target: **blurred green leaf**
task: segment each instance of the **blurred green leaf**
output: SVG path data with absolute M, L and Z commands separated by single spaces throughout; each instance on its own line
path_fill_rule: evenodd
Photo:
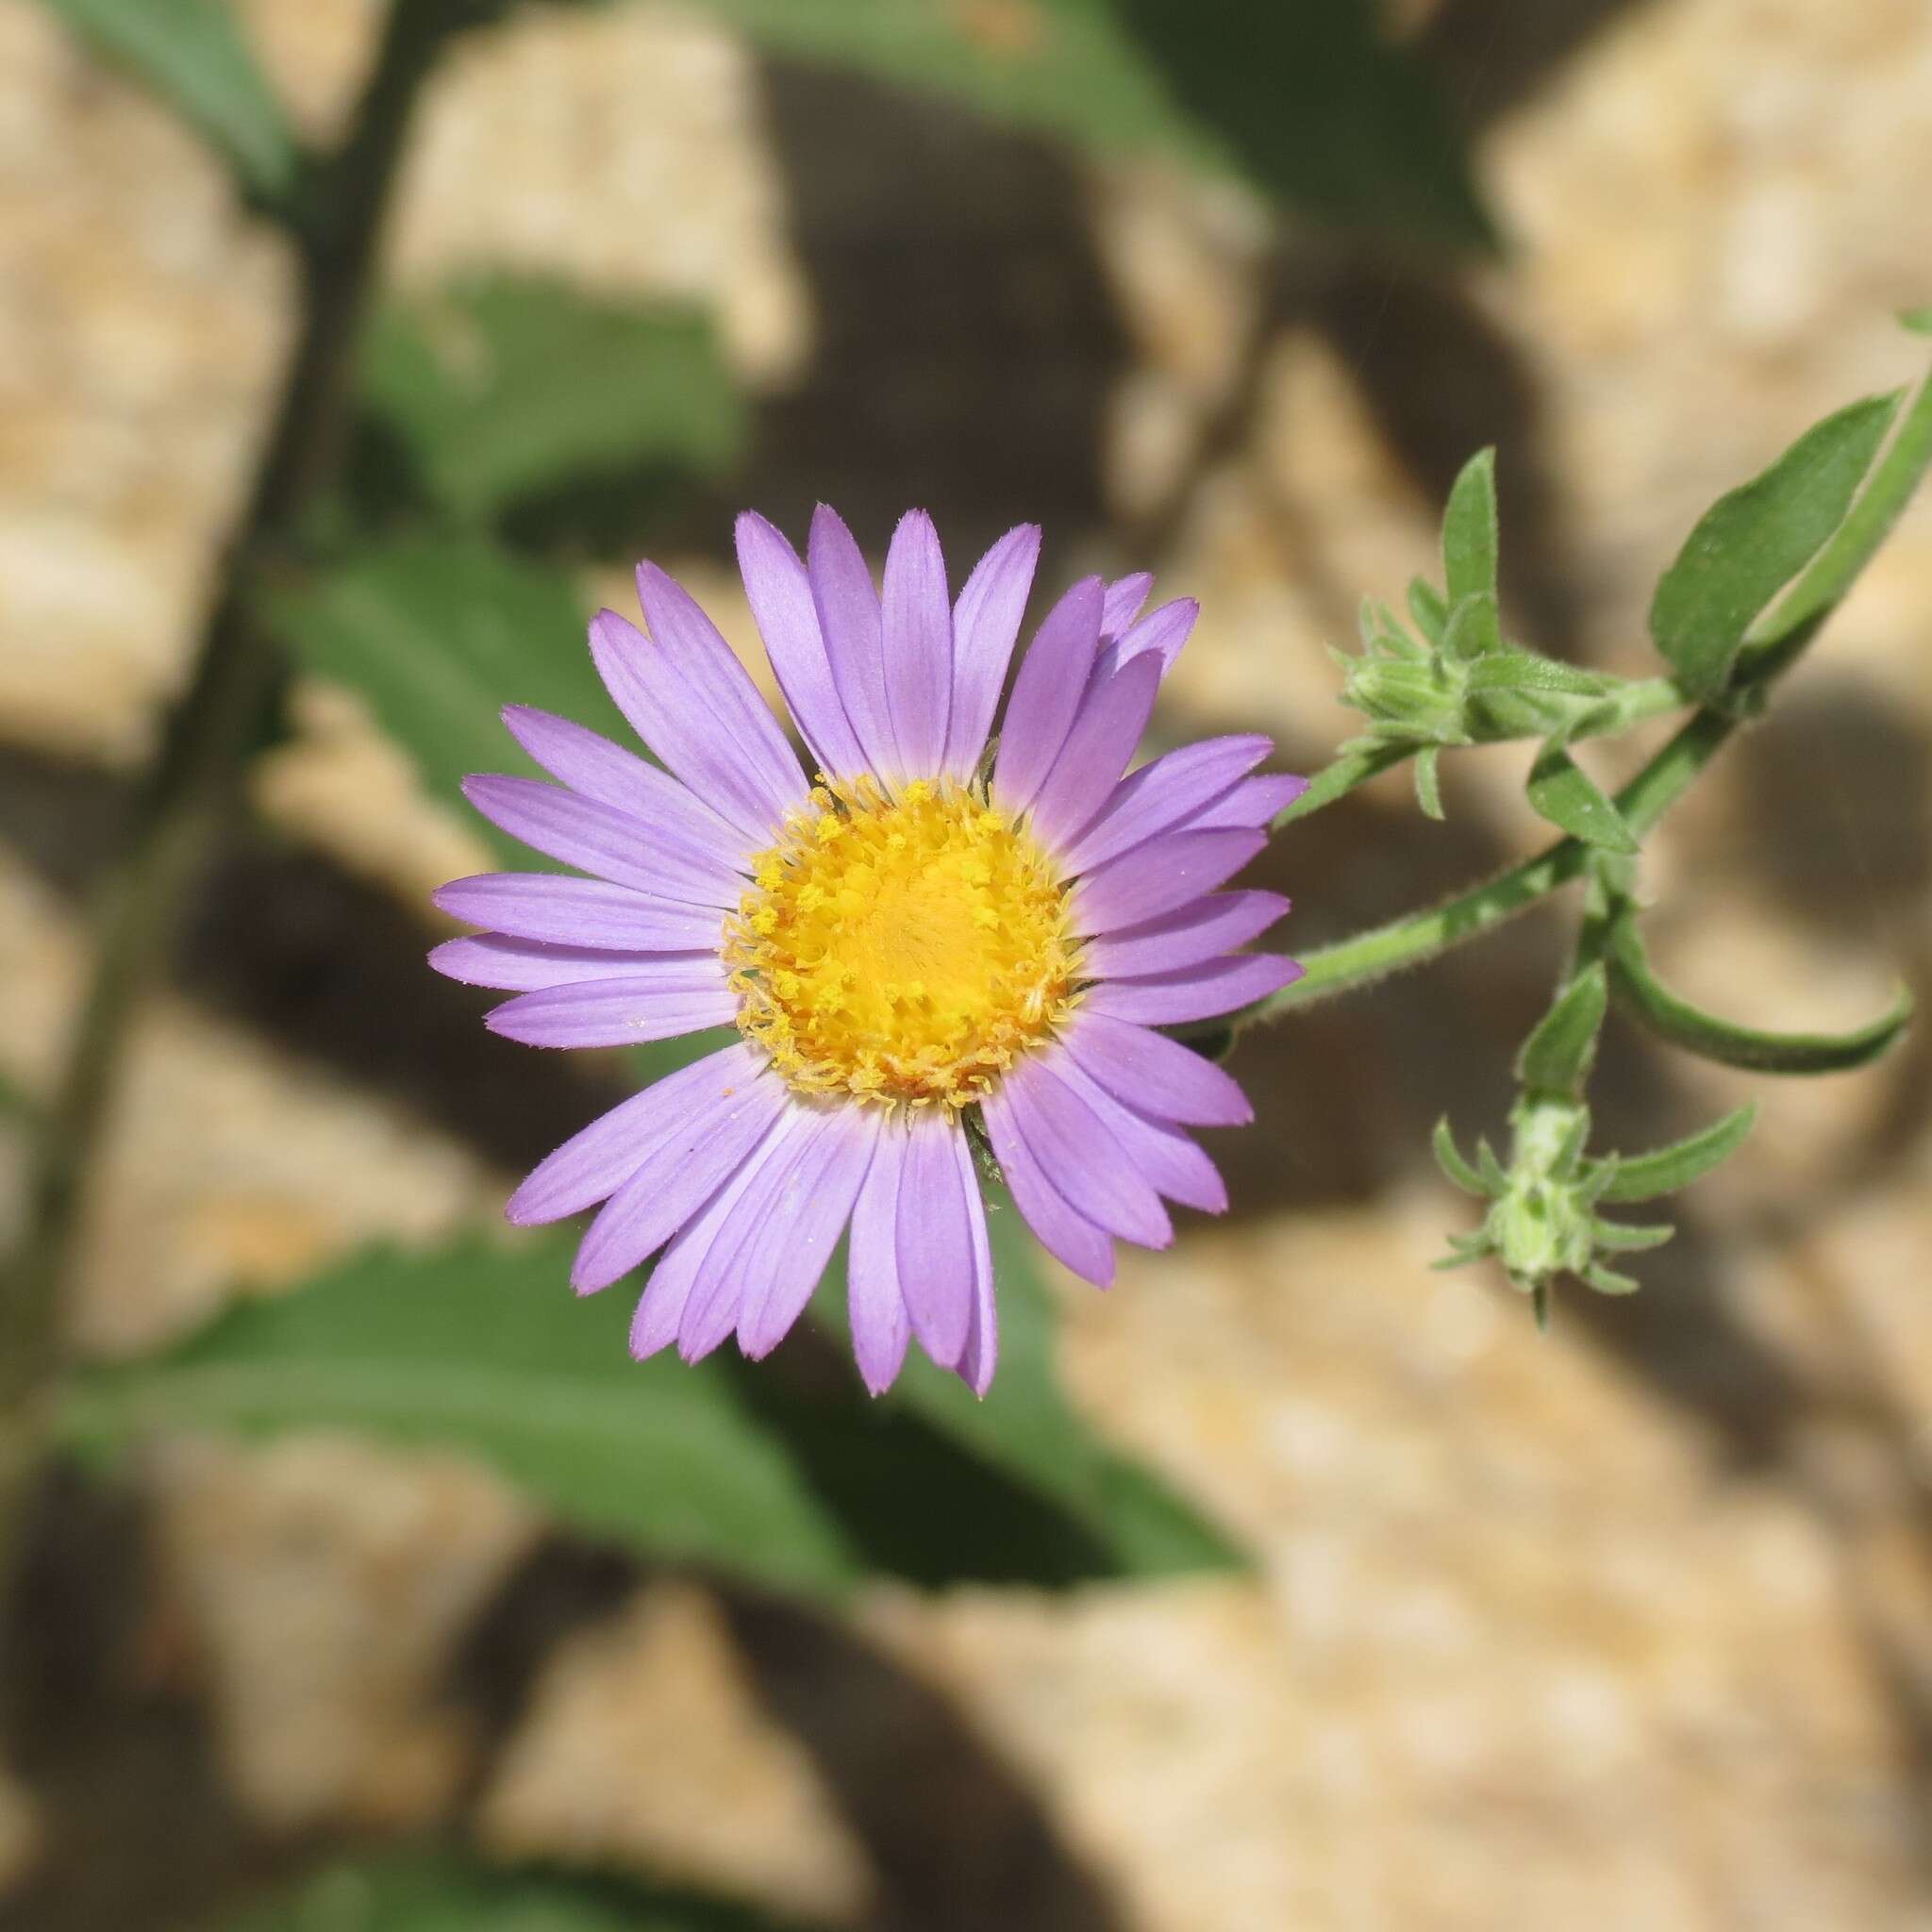
M 1382 38 L 1368 0 L 1323 0 L 1319 6 L 1256 5 L 1246 0 L 702 0 L 709 9 L 770 48 L 806 59 L 845 66 L 906 87 L 949 95 L 992 117 L 1075 142 L 1108 155 L 1162 150 L 1241 175 L 1275 201 L 1329 222 L 1391 230 L 1453 245 L 1487 245 L 1491 235 L 1439 94 L 1423 66 Z
M 1594 1060 L 1597 1041 L 1607 1006 L 1607 972 L 1599 960 L 1573 978 L 1528 1037 L 1518 1055 L 1514 1071 L 1520 1083 L 1530 1091 L 1578 1095 Z
M 1708 1127 L 1666 1146 L 1637 1157 L 1617 1157 L 1597 1198 L 1607 1204 L 1627 1204 L 1657 1198 L 1678 1191 L 1715 1168 L 1740 1145 L 1756 1121 L 1757 1104 L 1748 1102 Z
M 1661 1039 L 1699 1057 L 1725 1065 L 1772 1074 L 1809 1075 L 1854 1070 L 1875 1060 L 1901 1037 L 1912 1017 L 1915 1003 L 1909 990 L 1902 988 L 1890 1010 L 1866 1025 L 1840 1035 L 1760 1031 L 1708 1014 L 1672 992 L 1656 978 L 1633 917 L 1624 916 L 1612 926 L 1609 956 L 1613 988 L 1623 1008 Z
M 527 768 L 501 723 L 501 708 L 509 701 L 538 705 L 631 741 L 593 669 L 585 641 L 586 606 L 566 576 L 474 540 L 402 541 L 356 553 L 275 606 L 275 621 L 305 669 L 354 690 L 368 703 L 384 730 L 411 756 L 430 794 L 454 806 L 461 777 L 475 772 Z M 477 818 L 472 822 L 514 866 L 529 862 L 523 847 Z
M 392 1855 L 330 1866 L 299 1882 L 272 1901 L 224 1922 L 220 1932 L 782 1932 L 775 1922 L 744 1907 L 621 1880 L 535 1869 L 496 1868 L 438 1853 Z M 793 1921 L 790 1932 L 807 1932 Z
M 1554 741 L 1543 748 L 1532 768 L 1526 788 L 1528 800 L 1539 815 L 1567 833 L 1605 851 L 1632 854 L 1640 848 L 1616 806 L 1576 764 L 1560 742 Z
M 220 149 L 248 191 L 272 203 L 288 196 L 301 163 L 296 141 L 280 105 L 258 69 L 225 0 L 46 0 L 51 8 L 97 51 L 131 71 Z
M 405 441 L 434 500 L 458 519 L 483 520 L 522 500 L 580 479 L 620 472 L 662 471 L 668 480 L 718 476 L 738 460 L 747 416 L 705 315 L 676 307 L 618 304 L 548 278 L 498 274 L 466 277 L 430 298 L 389 304 L 375 318 L 364 354 L 363 383 L 369 407 Z
M 852 1581 L 856 1572 L 845 1540 L 769 1431 L 745 1408 L 722 1363 L 688 1367 L 672 1356 L 634 1363 L 626 1344 L 634 1295 L 621 1289 L 580 1300 L 567 1287 L 573 1238 L 557 1234 L 500 1246 L 479 1241 L 415 1255 L 381 1250 L 355 1257 L 291 1293 L 243 1302 L 167 1355 L 83 1371 L 71 1384 L 62 1421 L 66 1439 L 81 1448 L 108 1449 L 157 1429 L 187 1428 L 264 1435 L 294 1429 L 342 1429 L 473 1454 L 522 1487 L 564 1524 L 652 1556 L 706 1562 L 774 1586 L 823 1592 Z
M 1932 336 L 1932 305 L 1907 309 L 1901 314 L 1900 320 L 1904 326 L 1915 332 Z
M 1499 531 L 1495 484 L 1495 450 L 1489 447 L 1471 458 L 1453 484 L 1444 513 L 1441 540 L 1447 601 L 1452 608 L 1465 599 L 1488 595 L 1494 602 L 1498 587 Z
M 1844 518 L 1898 409 L 1898 393 L 1856 402 L 1815 425 L 1763 474 L 1724 496 L 1701 519 L 1658 586 L 1649 618 L 1653 639 L 1691 696 L 1705 699 L 1722 691 L 1752 621 L 1823 547 Z
M 914 1346 L 897 1383 L 879 1406 L 909 1411 L 967 1451 L 1058 1508 L 1097 1540 L 1123 1574 L 1151 1575 L 1245 1569 L 1250 1559 L 1227 1535 L 1182 1499 L 1151 1469 L 1109 1447 L 1069 1403 L 1058 1369 L 1058 1320 L 1032 1240 L 1001 1190 L 988 1190 L 988 1223 L 998 1286 L 999 1366 L 988 1396 L 978 1399 L 958 1377 L 936 1367 Z M 841 1338 L 847 1337 L 842 1268 L 830 1273 L 813 1305 L 816 1319 Z M 944 1509 L 943 1498 L 933 1497 L 929 1507 Z

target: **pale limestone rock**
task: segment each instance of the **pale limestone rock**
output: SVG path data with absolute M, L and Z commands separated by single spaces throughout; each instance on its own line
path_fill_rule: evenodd
M 185 1623 L 191 1665 L 212 1697 L 225 1760 L 243 1800 L 263 1822 L 281 1830 L 356 1822 L 390 1828 L 427 1824 L 447 1807 L 471 1758 L 471 1727 L 441 1693 L 452 1645 L 538 1533 L 532 1514 L 490 1476 L 449 1456 L 388 1454 L 351 1439 L 304 1436 L 252 1451 L 208 1441 L 175 1441 L 154 1459 L 162 1565 Z
M 577 1861 L 623 1863 L 844 1924 L 860 1919 L 872 1886 L 863 1854 L 833 1809 L 804 1750 L 758 1708 L 714 1602 L 695 1585 L 661 1581 L 646 1588 L 622 1618 L 568 1641 L 550 1663 L 527 1720 L 484 1803 L 480 1824 L 486 1843 L 509 1856 L 546 1854 Z

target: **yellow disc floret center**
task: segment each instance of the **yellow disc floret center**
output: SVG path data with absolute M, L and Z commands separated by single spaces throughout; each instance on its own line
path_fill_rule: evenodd
M 726 927 L 724 955 L 740 1002 L 739 1027 L 766 1050 L 791 1087 L 808 1092 L 844 1092 L 884 1102 L 973 1104 L 1023 1052 L 1050 1034 L 1072 1008 L 1081 961 L 1067 922 L 1064 891 L 1045 854 L 1028 833 L 968 791 L 918 780 L 890 797 L 863 778 L 853 784 L 820 784 L 779 844 L 755 860 L 754 884 Z

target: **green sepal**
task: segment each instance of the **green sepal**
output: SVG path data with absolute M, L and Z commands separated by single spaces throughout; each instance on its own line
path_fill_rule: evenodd
M 1495 450 L 1488 447 L 1468 461 L 1453 485 L 1444 512 L 1441 540 L 1447 603 L 1453 608 L 1473 595 L 1495 595 L 1498 575 L 1498 524 L 1494 475 Z
M 1446 1178 L 1460 1191 L 1480 1198 L 1487 1198 L 1490 1192 L 1481 1176 L 1469 1163 L 1457 1145 L 1448 1117 L 1444 1115 L 1439 1119 L 1433 1131 L 1431 1144 L 1438 1164 Z
M 1445 818 L 1441 793 L 1439 773 L 1440 747 L 1432 744 L 1424 747 L 1417 755 L 1414 767 L 1414 780 L 1419 808 L 1427 818 L 1440 822 Z
M 1620 854 L 1635 854 L 1640 846 L 1616 806 L 1577 765 L 1559 738 L 1553 738 L 1542 749 L 1531 770 L 1526 788 L 1528 800 L 1538 814 L 1565 832 L 1601 849 Z
M 1707 1128 L 1650 1153 L 1634 1157 L 1620 1157 L 1605 1164 L 1610 1171 L 1596 1198 L 1607 1204 L 1632 1204 L 1673 1193 L 1714 1169 L 1740 1145 L 1757 1119 L 1757 1103 L 1746 1103 Z
M 1607 696 L 1623 681 L 1611 675 L 1591 672 L 1562 663 L 1519 646 L 1506 646 L 1487 654 L 1471 668 L 1466 688 L 1471 693 L 1496 691 L 1527 691 L 1592 697 Z
M 1658 586 L 1650 614 L 1650 627 L 1658 651 L 1674 666 L 1690 696 L 1707 700 L 1723 691 L 1751 623 L 1817 554 L 1842 522 L 1896 413 L 1901 395 L 1897 392 L 1856 402 L 1814 425 L 1759 476 L 1723 496 L 1699 522 Z
M 1418 628 L 1431 644 L 1440 644 L 1447 625 L 1450 608 L 1442 595 L 1424 578 L 1419 575 L 1411 579 L 1407 589 L 1407 607 Z
M 1595 1056 L 1597 1039 L 1607 1006 L 1607 974 L 1598 960 L 1571 981 L 1525 1041 L 1516 1058 L 1515 1071 L 1519 1082 L 1530 1091 L 1578 1095 L 1587 1079 Z
M 1478 1171 L 1485 1189 L 1493 1196 L 1498 1196 L 1508 1191 L 1508 1178 L 1487 1137 L 1480 1137 L 1477 1144 Z
M 1909 990 L 1902 988 L 1890 1010 L 1870 1024 L 1843 1034 L 1777 1033 L 1749 1028 L 1712 1015 L 1674 994 L 1656 978 L 1633 918 L 1625 914 L 1612 927 L 1609 955 L 1613 987 L 1621 1006 L 1658 1037 L 1690 1053 L 1721 1064 L 1767 1074 L 1810 1075 L 1855 1070 L 1874 1061 L 1896 1041 L 1911 1020 L 1915 1004 Z
M 1596 1246 L 1605 1252 L 1641 1252 L 1660 1246 L 1673 1238 L 1675 1230 L 1672 1224 L 1633 1224 L 1613 1223 L 1600 1219 L 1593 1220 L 1592 1226 Z
M 1624 1295 L 1636 1292 L 1641 1285 L 1635 1278 L 1600 1265 L 1592 1265 L 1584 1271 L 1582 1278 L 1589 1287 L 1600 1293 L 1610 1295 Z

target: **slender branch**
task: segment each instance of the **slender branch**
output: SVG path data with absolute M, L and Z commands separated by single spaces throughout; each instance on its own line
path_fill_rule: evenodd
M 453 17 L 441 0 L 395 5 L 350 132 L 335 157 L 318 170 L 293 233 L 300 254 L 303 323 L 253 489 L 229 545 L 189 687 L 176 708 L 142 797 L 137 837 L 111 882 L 101 908 L 93 964 L 62 1074 L 40 1126 L 23 1243 L 0 1281 L 0 1526 L 8 1521 L 40 1448 L 40 1407 L 57 1358 L 58 1296 L 70 1269 L 86 1189 L 114 1097 L 130 1021 L 167 958 L 186 887 L 234 805 L 237 776 L 274 685 L 275 662 L 255 619 L 251 599 L 260 572 L 293 541 L 302 517 L 334 467 L 347 419 L 355 341 L 373 276 L 375 247 L 415 99 Z

